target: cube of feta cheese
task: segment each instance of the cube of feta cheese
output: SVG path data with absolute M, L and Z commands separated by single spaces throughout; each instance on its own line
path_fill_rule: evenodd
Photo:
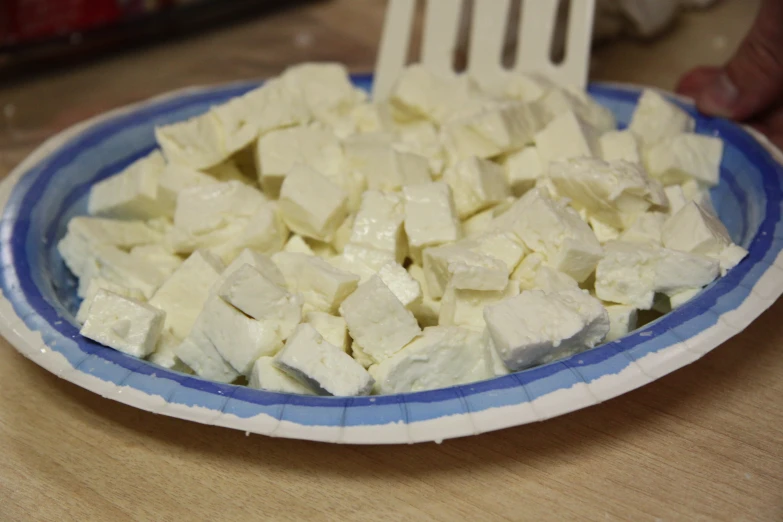
M 567 161 L 559 161 L 551 164 L 549 175 L 559 194 L 571 199 L 574 207 L 578 210 L 584 210 L 588 216 L 594 217 L 615 228 L 623 228 L 631 224 L 639 214 L 644 212 L 653 205 L 664 206 L 668 203 L 663 189 L 658 182 L 648 177 L 641 166 L 621 160 L 610 163 L 599 159 L 581 158 Z
M 511 274 L 527 252 L 526 248 L 516 236 L 510 232 L 489 232 L 461 240 L 457 244 L 462 247 L 477 253 L 493 257 L 503 262 L 506 266 L 508 274 Z
M 275 202 L 269 202 L 258 207 L 255 213 L 250 216 L 239 236 L 235 236 L 228 244 L 236 253 L 248 247 L 269 254 L 280 251 L 283 247 L 290 232 L 282 218 L 279 205 Z
M 280 208 L 283 219 L 291 230 L 304 236 L 323 241 L 330 241 L 347 214 L 347 193 L 317 171 L 309 167 L 297 164 L 290 172 L 283 183 L 280 195 Z
M 339 255 L 326 259 L 326 260 L 330 265 L 339 270 L 357 276 L 359 279 L 359 284 L 362 284 L 378 272 L 376 270 L 370 267 L 360 260 L 353 256 L 347 257 L 343 255 Z
M 80 331 L 82 335 L 103 345 L 136 357 L 145 357 L 154 351 L 158 338 L 162 331 L 165 313 L 147 304 L 101 289 L 93 297 L 85 322 Z
M 177 198 L 180 192 L 191 187 L 219 183 L 216 178 L 205 173 L 180 164 L 167 164 L 161 173 L 158 180 L 157 197 L 160 203 L 170 210 L 167 214 L 173 216 L 176 205 Z
M 661 212 L 646 212 L 638 216 L 638 217 L 619 237 L 620 241 L 628 242 L 645 243 L 658 246 L 661 246 L 661 239 L 662 229 L 667 218 L 667 215 Z
M 346 321 L 351 337 L 361 345 L 367 355 L 377 362 L 389 357 L 400 349 L 422 331 L 413 316 L 377 274 L 358 287 L 340 306 L 340 313 Z
M 123 219 L 148 219 L 169 214 L 172 209 L 158 198 L 158 181 L 165 168 L 165 161 L 159 151 L 155 151 L 147 156 L 138 160 L 121 172 L 95 184 L 91 188 L 88 203 L 88 214 Z
M 149 302 L 153 306 L 166 312 L 165 326 L 176 338 L 183 340 L 189 334 L 209 295 L 211 287 L 218 279 L 224 267 L 221 261 L 207 251 L 196 251 L 181 264 L 177 269 L 160 287 L 152 296 Z
M 337 230 L 331 243 L 332 248 L 339 254 L 342 253 L 345 247 L 349 242 L 352 234 L 354 221 L 355 221 L 355 214 L 349 214 Z M 358 206 L 354 209 L 350 209 L 351 212 L 358 210 Z
M 250 264 L 245 264 L 233 273 L 222 283 L 217 292 L 222 299 L 247 315 L 257 320 L 271 324 L 277 329 L 277 334 L 281 340 L 287 339 L 302 318 L 303 299 L 300 295 L 292 294 L 265 276 Z
M 405 307 L 409 307 L 421 300 L 422 296 L 420 284 L 399 263 L 391 262 L 382 266 L 378 272 L 380 278 Z
M 601 302 L 589 295 L 586 291 L 576 289 L 550 293 L 537 290 L 526 291 L 516 296 L 486 307 L 484 313 L 489 333 L 501 359 L 510 370 L 517 371 L 545 361 L 555 360 L 593 347 L 603 341 L 609 330 L 609 317 Z
M 401 73 L 391 94 L 390 101 L 393 107 L 415 118 L 425 118 L 436 123 L 441 124 L 451 117 L 453 113 L 465 107 L 469 102 L 480 94 L 478 87 L 471 78 L 466 75 L 447 74 L 439 74 L 420 64 L 416 64 L 407 68 Z
M 578 283 L 568 275 L 553 269 L 547 266 L 541 266 L 536 273 L 532 284 L 534 289 L 542 290 L 548 293 L 557 292 L 562 290 L 579 289 Z
M 677 294 L 685 290 L 700 289 L 710 283 L 718 277 L 720 268 L 718 260 L 698 254 L 689 253 L 666 249 L 660 249 L 660 259 L 656 265 L 655 282 L 655 291 L 671 296 Z
M 249 265 L 262 274 L 265 278 L 279 287 L 283 288 L 287 288 L 287 282 L 283 274 L 274 261 L 269 256 L 251 249 L 245 249 L 225 268 L 210 289 L 210 293 L 215 294 L 227 279 L 244 266 Z
M 671 136 L 682 133 L 694 131 L 694 120 L 686 112 L 667 100 L 655 91 L 649 90 L 644 90 L 637 103 L 629 128 L 639 139 L 644 147 L 650 147 Z
M 702 291 L 702 288 L 694 288 L 679 291 L 668 296 L 669 298 L 669 303 L 671 310 L 675 310 L 689 301 Z
M 670 185 L 664 187 L 664 191 L 669 202 L 669 206 L 668 211 L 669 215 L 675 215 L 688 201 L 681 185 Z
M 355 274 L 336 268 L 326 261 L 316 257 L 293 253 L 281 252 L 271 257 L 273 261 L 284 275 L 289 291 L 301 293 L 306 303 L 314 309 L 334 314 L 344 299 L 356 290 L 360 277 Z
M 377 271 L 386 264 L 396 262 L 395 257 L 393 252 L 348 243 L 344 248 L 341 257 L 345 258 L 350 263 L 360 263 L 370 268 L 374 271 Z
M 233 220 L 240 217 L 247 218 L 254 215 L 267 201 L 262 193 L 237 181 L 195 186 L 184 190 L 179 193 L 174 219 L 174 227 L 192 234 L 204 234 L 224 227 Z
M 144 302 L 146 297 L 137 289 L 128 288 L 98 276 L 90 279 L 84 295 L 83 300 L 77 312 L 76 319 L 77 323 L 82 324 L 86 321 L 90 308 L 95 297 L 100 290 L 105 290 L 119 296 L 124 297 L 140 302 Z
M 248 382 L 248 387 L 283 393 L 291 393 L 305 395 L 315 395 L 311 388 L 298 381 L 276 367 L 274 363 L 274 358 L 269 356 L 262 356 L 257 359 L 254 364 Z
M 275 197 L 279 194 L 283 181 L 296 164 L 306 165 L 331 179 L 340 175 L 343 164 L 343 154 L 341 145 L 332 131 L 316 124 L 281 129 L 270 132 L 260 137 L 257 143 L 256 156 L 259 180 L 265 192 Z
M 405 221 L 404 226 L 408 239 L 410 254 L 414 261 L 421 261 L 421 253 L 424 248 L 454 241 L 460 238 L 461 229 L 450 187 L 441 181 L 428 184 L 403 187 L 403 193 L 405 200 Z
M 350 338 L 348 334 L 346 321 L 341 317 L 317 311 L 311 311 L 306 314 L 304 321 L 309 324 L 328 342 L 346 352 L 350 351 Z
M 284 246 L 282 250 L 284 252 L 297 253 L 315 256 L 315 254 L 303 237 L 297 234 L 292 234 L 291 236 Z
M 410 305 L 409 308 L 418 322 L 423 327 L 438 325 L 441 306 L 441 302 L 434 299 L 427 289 L 426 278 L 422 267 L 412 263 L 408 268 L 408 272 L 414 280 L 418 282 L 421 288 L 422 296 L 421 300 Z
M 112 245 L 122 249 L 126 249 L 142 245 L 148 245 L 160 242 L 163 238 L 162 234 L 143 221 L 98 218 L 85 216 L 78 216 L 69 220 L 67 227 L 68 234 L 74 234 L 91 244 L 103 244 Z
M 449 284 L 459 289 L 476 290 L 504 290 L 508 281 L 509 271 L 507 265 L 502 261 L 494 257 L 476 252 L 458 243 L 426 248 L 423 255 L 424 262 L 423 266 L 430 294 L 435 298 L 440 298 Z
M 383 251 L 390 252 L 398 263 L 403 263 L 407 253 L 407 242 L 404 230 L 404 223 L 405 215 L 403 197 L 397 193 L 371 190 L 364 193 L 361 206 L 354 220 L 350 239 L 351 243 Z
M 142 292 L 148 300 L 164 281 L 166 277 L 166 273 L 147 261 L 131 255 L 111 245 L 94 245 L 92 250 L 93 258 L 99 269 L 99 275 L 113 282 L 131 289 L 136 289 Z
M 460 326 L 465 328 L 483 331 L 486 327 L 482 310 L 487 306 L 507 298 L 513 297 L 519 294 L 519 284 L 514 281 L 509 281 L 504 290 L 494 291 L 468 290 L 457 289 L 450 285 L 446 288 L 440 304 L 440 311 L 437 323 L 442 326 Z
M 605 305 L 609 317 L 610 327 L 605 340 L 606 342 L 610 342 L 616 340 L 625 336 L 636 328 L 637 320 L 637 310 L 632 307 L 621 305 Z
M 533 142 L 534 133 L 540 129 L 540 123 L 526 103 L 505 101 L 484 104 L 478 110 L 454 117 L 445 122 L 441 129 L 443 143 L 451 158 L 455 160 L 466 159 L 472 157 L 491 158 L 517 150 Z
M 490 224 L 495 217 L 494 208 L 489 208 L 470 217 L 462 222 L 462 229 L 464 236 L 470 238 L 481 234 L 488 230 Z
M 532 102 L 531 107 L 541 121 L 548 122 L 567 112 L 573 112 L 583 121 L 600 132 L 606 132 L 616 129 L 617 125 L 613 114 L 609 109 L 599 104 L 582 90 L 571 88 L 562 88 L 552 85 L 544 95 Z
M 460 219 L 464 219 L 482 210 L 500 203 L 506 199 L 511 194 L 507 180 L 501 166 L 490 161 L 472 157 L 468 157 L 447 168 L 442 179 L 451 187 L 456 209 Z
M 403 150 L 395 146 L 390 137 L 385 135 L 356 135 L 344 141 L 344 148 L 347 168 L 358 173 L 366 180 L 369 189 L 390 191 L 399 190 L 402 186 L 428 183 L 432 181 L 429 164 L 429 160 L 424 156 Z
M 603 244 L 609 241 L 616 240 L 620 235 L 620 231 L 616 228 L 607 224 L 595 217 L 588 217 L 587 221 L 597 238 L 599 243 Z
M 396 125 L 397 135 L 397 140 L 394 147 L 398 150 L 409 152 L 428 158 L 431 175 L 436 178 L 440 176 L 444 167 L 446 158 L 444 149 L 441 138 L 435 125 L 428 121 L 424 120 L 415 120 L 417 121 L 408 122 Z
M 378 392 L 382 394 L 415 392 L 474 382 L 492 377 L 489 371 L 481 341 L 481 333 L 453 326 L 438 326 L 425 329 L 422 335 L 415 339 L 394 355 L 369 368 L 369 372 L 375 379 Z
M 375 361 L 367 355 L 361 347 L 356 341 L 352 341 L 351 346 L 350 354 L 353 359 L 360 364 L 363 368 L 367 369 L 375 363 Z
M 362 366 L 341 349 L 329 343 L 309 324 L 304 323 L 298 326 L 274 361 L 276 366 L 301 382 L 322 394 L 341 396 L 368 395 L 371 391 L 375 381 Z
M 601 135 L 599 141 L 602 159 L 608 162 L 623 160 L 632 163 L 641 164 L 641 157 L 639 144 L 635 135 L 629 130 L 621 131 L 610 131 Z
M 168 162 L 183 165 L 198 170 L 209 168 L 219 163 L 228 157 L 230 153 L 226 147 L 224 133 L 220 122 L 214 112 L 210 111 L 204 114 L 183 121 L 161 126 L 155 128 L 155 137 Z
M 545 257 L 539 253 L 531 253 L 524 257 L 512 273 L 510 277 L 512 281 L 517 281 L 521 290 L 528 290 L 535 289 L 535 282 L 537 273 L 545 264 Z
M 678 212 L 667 219 L 662 228 L 661 235 L 663 243 L 667 248 L 709 256 L 721 262 L 721 269 L 725 272 L 737 264 L 748 252 L 733 244 L 726 228 L 720 220 L 713 214 L 707 211 L 695 202 L 691 201 Z
M 663 140 L 647 150 L 646 157 L 646 166 L 651 175 L 668 185 L 694 179 L 708 186 L 714 186 L 718 184 L 720 176 L 720 168 L 723 150 L 723 141 L 718 137 L 693 134 L 681 134 Z
M 238 378 L 239 374 L 222 356 L 217 350 L 214 345 L 199 328 L 194 328 L 191 332 L 174 350 L 177 357 L 197 375 L 208 380 L 224 383 L 230 383 Z
M 505 158 L 504 163 L 510 188 L 514 196 L 518 197 L 534 187 L 537 180 L 541 178 L 545 172 L 541 158 L 536 147 L 531 145 L 509 155 Z
M 284 344 L 278 333 L 278 326 L 272 322 L 258 321 L 245 315 L 219 297 L 213 295 L 208 298 L 192 329 L 202 333 L 210 342 L 223 359 L 238 373 L 242 375 L 249 375 L 255 360 L 262 356 L 271 356 L 276 354 Z
M 550 163 L 557 160 L 585 157 L 596 157 L 600 155 L 599 136 L 595 129 L 584 123 L 572 111 L 564 113 L 557 117 L 535 135 L 535 144 L 544 168 L 548 169 Z
M 323 62 L 319 63 L 304 63 L 287 68 L 279 79 L 287 88 L 299 93 L 311 111 L 316 114 L 327 111 L 341 111 L 349 109 L 365 101 L 367 94 L 352 85 L 347 69 L 343 64 L 337 63 Z
M 148 356 L 149 361 L 161 367 L 184 373 L 189 373 L 190 371 L 186 364 L 183 363 L 176 354 L 176 348 L 180 345 L 180 340 L 164 328 L 162 331 L 155 348 L 155 351 Z
M 182 258 L 172 253 L 162 244 L 149 244 L 147 245 L 141 245 L 131 248 L 130 255 L 146 261 L 156 266 L 164 274 L 169 275 L 175 271 L 183 262 Z
M 561 202 L 556 201 L 538 189 L 533 189 L 520 198 L 507 212 L 496 218 L 491 228 L 497 230 L 514 232 L 530 250 L 543 254 L 551 267 L 567 274 L 579 282 L 583 282 L 590 276 L 603 253 L 601 246 L 588 224 L 584 222 L 574 210 Z

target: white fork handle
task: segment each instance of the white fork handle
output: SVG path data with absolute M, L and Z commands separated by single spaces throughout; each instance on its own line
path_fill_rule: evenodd
M 441 73 L 449 73 L 453 71 L 454 54 L 456 49 L 458 34 L 460 27 L 460 17 L 463 6 L 463 0 L 429 0 L 427 4 L 421 54 L 421 62 L 431 70 Z
M 397 79 L 405 67 L 409 46 L 416 0 L 389 0 L 384 21 L 384 25 L 373 82 L 373 97 L 376 101 L 385 100 L 389 95 Z

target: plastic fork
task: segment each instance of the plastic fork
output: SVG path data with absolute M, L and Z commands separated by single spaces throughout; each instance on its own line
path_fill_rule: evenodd
M 508 70 L 520 72 L 540 74 L 559 84 L 582 88 L 586 87 L 595 4 L 595 0 L 571 0 L 566 33 L 565 56 L 560 63 L 552 62 L 550 51 L 557 22 L 560 0 L 523 0 L 518 33 L 515 63 Z M 471 35 L 467 63 L 467 72 L 475 78 L 490 77 L 507 71 L 502 63 L 502 54 L 506 37 L 511 0 L 473 0 Z M 388 98 L 396 80 L 406 65 L 417 0 L 389 0 L 375 72 L 373 96 L 376 101 Z M 427 0 L 420 56 L 420 62 L 435 72 L 453 72 L 454 57 L 464 0 Z

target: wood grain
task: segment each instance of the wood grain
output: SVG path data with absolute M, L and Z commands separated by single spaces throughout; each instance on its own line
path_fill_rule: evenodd
M 6 341 L 0 341 L 0 521 L 6 521 L 357 520 L 783 520 L 783 328 L 779 319 L 783 306 L 778 303 L 743 333 L 695 363 L 648 386 L 601 405 L 541 423 L 437 444 L 384 447 L 349 447 L 267 438 L 146 413 L 102 398 L 59 379 L 23 358 Z M 113 57 L 0 87 L 0 172 L 2 176 L 48 135 L 97 112 L 182 86 L 277 74 L 289 63 L 315 59 L 341 60 L 355 70 L 371 70 L 383 11 L 382 1 L 338 0 L 287 11 L 200 36 Z M 752 18 L 756 1 L 728 0 L 709 13 L 687 15 L 665 39 L 654 43 L 619 42 L 596 49 L 593 69 L 595 78 L 643 82 L 669 88 L 680 74 L 695 64 L 723 62 L 731 53 Z

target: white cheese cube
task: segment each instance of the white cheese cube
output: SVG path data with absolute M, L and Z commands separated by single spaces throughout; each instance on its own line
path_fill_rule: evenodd
M 280 251 L 283 247 L 290 232 L 282 218 L 277 202 L 271 202 L 261 205 L 249 218 L 241 235 L 233 239 L 230 244 L 236 252 L 246 248 L 252 248 L 262 252 L 270 254 Z
M 621 305 L 606 305 L 606 309 L 609 317 L 610 327 L 605 340 L 607 343 L 621 338 L 625 336 L 636 328 L 637 320 L 637 310 L 632 307 Z
M 225 136 L 220 122 L 212 111 L 204 114 L 179 122 L 155 128 L 155 137 L 169 163 L 180 164 L 198 170 L 214 166 L 227 158 L 230 154 L 225 145 Z
M 409 307 L 421 300 L 422 296 L 420 284 L 398 263 L 392 262 L 384 265 L 379 269 L 378 274 L 380 278 L 405 307 Z
M 339 270 L 359 277 L 359 284 L 362 284 L 378 272 L 376 270 L 370 267 L 360 260 L 355 257 L 347 257 L 343 255 L 339 255 L 325 260 L 334 267 Z
M 404 230 L 405 209 L 402 196 L 396 193 L 371 190 L 364 193 L 361 206 L 354 220 L 350 241 L 354 244 L 392 253 L 394 259 L 399 263 L 403 262 L 407 253 L 407 242 Z
M 133 256 L 110 245 L 95 245 L 92 252 L 96 263 L 100 268 L 100 275 L 113 282 L 131 289 L 136 289 L 142 292 L 148 300 L 165 280 L 166 274 L 151 263 Z
M 408 272 L 414 280 L 418 282 L 421 288 L 422 296 L 421 300 L 412 304 L 409 308 L 418 322 L 423 327 L 438 325 L 441 306 L 441 302 L 434 299 L 427 289 L 426 278 L 422 267 L 412 263 L 408 268 Z
M 688 289 L 677 292 L 669 296 L 669 301 L 670 307 L 673 311 L 686 303 L 702 291 L 702 288 L 696 288 L 692 289 Z
M 217 296 L 210 296 L 206 301 L 203 309 L 199 315 L 193 328 L 202 333 L 211 343 L 224 360 L 241 375 L 249 375 L 255 360 L 262 356 L 271 356 L 277 353 L 284 343 L 278 334 L 277 325 L 267 322 L 258 321 L 245 315 Z
M 541 290 L 548 293 L 579 288 L 578 283 L 568 275 L 546 266 L 541 266 L 536 273 L 533 282 L 533 288 Z
M 395 126 L 399 140 L 395 142 L 395 149 L 413 153 L 427 158 L 429 162 L 430 171 L 433 177 L 439 177 L 445 165 L 446 156 L 444 148 L 441 141 L 441 138 L 435 125 L 428 121 L 422 120 L 419 120 Z
M 610 163 L 599 159 L 580 158 L 567 161 L 559 161 L 551 164 L 549 175 L 559 194 L 571 199 L 574 207 L 578 210 L 584 210 L 588 216 L 594 217 L 615 228 L 623 228 L 631 224 L 635 218 L 653 205 L 664 206 L 668 203 L 663 189 L 658 182 L 648 177 L 641 166 L 621 160 Z
M 306 304 L 310 305 L 313 309 L 330 313 L 335 313 L 340 305 L 346 297 L 356 290 L 360 278 L 355 274 L 336 268 L 326 261 L 319 258 L 301 254 L 280 252 L 274 255 L 272 259 L 284 275 L 289 291 L 301 293 Z
M 297 234 L 292 234 L 291 236 L 284 246 L 282 250 L 283 252 L 298 253 L 315 256 L 315 254 L 303 237 Z
M 191 187 L 218 183 L 218 180 L 214 177 L 189 167 L 177 164 L 167 164 L 158 178 L 157 197 L 161 204 L 170 209 L 169 215 L 173 215 L 179 193 L 184 190 Z
M 376 271 L 386 264 L 396 262 L 395 257 L 393 252 L 391 252 L 349 243 L 344 247 L 342 255 L 349 263 L 360 263 Z
M 501 358 L 488 329 L 485 329 L 482 336 L 482 347 L 483 349 L 488 371 L 493 376 L 499 376 L 508 375 L 510 371 Z
M 545 258 L 542 254 L 536 253 L 531 253 L 523 258 L 521 262 L 517 266 L 510 276 L 511 280 L 518 282 L 521 290 L 530 290 L 535 288 L 535 281 L 537 273 L 545 265 Z
M 664 140 L 649 149 L 646 155 L 646 166 L 651 175 L 666 184 L 682 183 L 692 178 L 710 187 L 718 184 L 720 176 L 720 168 L 723 151 L 723 141 L 718 137 L 693 134 L 681 134 Z
M 535 146 L 528 146 L 507 156 L 504 161 L 508 181 L 513 195 L 518 197 L 534 187 L 537 180 L 541 178 L 545 172 L 538 150 Z
M 145 302 L 145 297 L 139 290 L 125 287 L 108 280 L 101 277 L 95 277 L 90 279 L 84 295 L 83 300 L 77 312 L 76 319 L 77 323 L 82 324 L 86 321 L 90 308 L 95 297 L 101 289 L 120 296 L 141 302 Z
M 287 68 L 279 79 L 287 88 L 299 93 L 302 98 L 313 113 L 318 113 L 326 111 L 338 111 L 345 110 L 365 101 L 366 96 L 364 92 L 353 86 L 346 68 L 343 64 L 323 62 L 319 63 L 304 63 Z
M 731 244 L 724 249 L 718 256 L 721 271 L 721 275 L 725 276 L 727 272 L 738 264 L 748 255 L 748 251 L 742 247 L 735 244 Z
M 661 242 L 662 229 L 667 218 L 666 214 L 659 212 L 647 212 L 642 214 L 620 235 L 619 240 L 626 242 L 645 243 L 653 245 L 660 246 Z
M 390 191 L 399 190 L 402 186 L 428 183 L 432 181 L 428 159 L 423 156 L 397 148 L 388 136 L 358 135 L 346 139 L 344 145 L 346 164 L 349 169 L 359 173 L 366 181 L 369 189 Z
M 179 193 L 174 219 L 174 227 L 192 234 L 201 234 L 211 232 L 223 227 L 236 218 L 253 216 L 267 201 L 262 193 L 237 181 L 196 186 L 185 189 Z
M 305 395 L 315 395 L 311 388 L 303 384 L 277 368 L 274 363 L 274 358 L 269 356 L 262 356 L 255 361 L 248 382 L 248 387 L 283 393 L 291 393 Z
M 350 350 L 350 339 L 348 332 L 346 321 L 341 317 L 317 311 L 311 311 L 306 314 L 304 322 L 309 324 L 328 342 L 346 352 Z
M 590 276 L 603 253 L 601 246 L 588 224 L 583 221 L 576 212 L 561 202 L 557 202 L 546 194 L 537 189 L 533 189 L 520 198 L 508 211 L 497 218 L 491 227 L 497 230 L 514 232 L 530 250 L 543 254 L 551 267 L 567 274 L 579 282 L 583 282 Z
M 148 356 L 149 361 L 159 366 L 184 373 L 189 373 L 189 368 L 176 356 L 176 348 L 180 345 L 180 340 L 164 328 L 161 333 L 153 353 Z
M 459 289 L 478 290 L 503 290 L 507 284 L 509 272 L 507 265 L 502 261 L 494 257 L 470 250 L 458 243 L 426 248 L 423 254 L 423 266 L 430 294 L 435 298 L 440 298 L 449 284 Z
M 278 195 L 285 178 L 296 164 L 306 165 L 331 179 L 339 176 L 343 163 L 343 155 L 341 146 L 337 138 L 331 130 L 314 125 L 281 129 L 267 133 L 258 140 L 256 154 L 259 179 L 264 191 L 273 196 Z
M 269 256 L 250 249 L 244 249 L 221 273 L 217 280 L 210 289 L 210 293 L 217 293 L 219 289 L 230 276 L 246 265 L 249 265 L 259 272 L 268 280 L 281 288 L 287 288 L 287 282 L 283 274 L 276 264 Z
M 429 184 L 404 187 L 403 192 L 405 200 L 405 222 L 404 226 L 408 239 L 410 254 L 414 261 L 421 260 L 421 252 L 424 248 L 455 241 L 461 236 L 461 227 L 457 215 L 450 187 L 446 183 L 435 182 Z
M 481 333 L 451 326 L 438 326 L 425 329 L 422 335 L 414 340 L 394 355 L 376 365 L 370 367 L 369 372 L 375 379 L 377 392 L 384 394 L 414 392 L 435 389 L 478 381 L 493 377 L 489 372 L 481 342 Z
M 379 276 L 374 276 L 358 287 L 340 306 L 340 313 L 346 321 L 351 337 L 363 347 L 367 355 L 377 362 L 390 356 L 399 350 L 421 331 L 413 315 L 400 301 Z
M 445 122 L 455 112 L 463 108 L 479 94 L 478 86 L 467 75 L 445 74 L 436 73 L 422 65 L 416 64 L 405 69 L 400 75 L 390 98 L 392 105 L 401 111 L 417 118 L 425 118 L 439 124 Z
M 244 184 L 255 188 L 257 182 L 257 178 L 252 148 L 247 148 L 240 151 L 230 158 L 214 166 L 202 171 L 216 180 L 214 181 L 221 182 L 238 181 Z
M 507 298 L 513 297 L 519 294 L 519 285 L 514 280 L 507 284 L 505 289 L 498 291 L 463 290 L 448 286 L 445 291 L 440 304 L 440 311 L 437 323 L 442 326 L 457 326 L 482 331 L 486 328 L 483 313 L 485 307 Z
M 460 219 L 464 219 L 482 210 L 500 203 L 511 195 L 507 180 L 501 166 L 490 161 L 473 157 L 459 161 L 444 171 L 443 180 L 451 187 L 456 209 Z
M 361 347 L 356 341 L 352 341 L 350 354 L 353 359 L 366 369 L 375 364 L 375 361 L 367 355 Z
M 166 312 L 165 326 L 177 339 L 184 339 L 190 332 L 209 294 L 211 287 L 218 279 L 223 268 L 222 262 L 207 251 L 196 251 L 166 280 L 150 299 L 150 304 Z
M 293 335 L 289 338 L 284 347 L 275 358 L 275 365 L 293 377 L 322 394 L 341 396 L 368 395 L 371 391 L 375 381 L 362 366 L 341 349 L 328 343 L 310 324 L 303 323 L 297 327 Z
M 490 224 L 494 218 L 494 209 L 492 208 L 478 213 L 467 219 L 462 222 L 462 229 L 464 236 L 468 238 L 483 234 L 484 232 L 488 230 Z
M 639 99 L 628 129 L 634 133 L 645 147 L 650 147 L 671 136 L 686 132 L 692 132 L 694 128 L 694 120 L 686 112 L 667 100 L 655 91 L 647 89 L 643 92 Z
M 682 186 L 678 185 L 670 185 L 664 187 L 664 191 L 669 202 L 669 207 L 668 211 L 669 215 L 674 215 L 689 201 L 685 196 Z
M 553 120 L 543 129 L 535 134 L 535 144 L 545 170 L 551 162 L 558 160 L 585 157 L 596 157 L 600 155 L 600 149 L 599 138 L 596 130 L 583 122 L 574 113 L 569 111 L 562 114 Z
M 304 236 L 324 241 L 330 241 L 335 232 L 347 215 L 347 194 L 323 175 L 309 167 L 302 165 L 296 165 L 286 178 L 282 185 L 280 197 L 280 209 L 283 219 L 291 230 Z
M 164 312 L 144 303 L 115 294 L 100 288 L 94 297 L 84 324 L 80 331 L 82 335 L 103 345 L 136 357 L 145 357 L 154 351 L 158 338 L 161 333 L 165 316 Z
M 182 263 L 183 259 L 172 253 L 162 244 L 151 244 L 147 245 L 141 245 L 133 247 L 130 251 L 130 255 L 144 260 L 156 266 L 159 270 L 168 275 L 174 272 Z
M 541 121 L 548 122 L 568 112 L 573 112 L 582 120 L 600 132 L 606 132 L 616 129 L 617 125 L 612 112 L 599 104 L 582 91 L 575 89 L 564 89 L 552 85 L 545 94 L 531 103 L 531 108 Z
M 503 262 L 506 266 L 508 275 L 512 272 L 528 251 L 518 238 L 512 232 L 488 232 L 468 239 L 461 240 L 458 245 L 477 253 L 487 255 L 495 258 Z
M 200 329 L 194 328 L 190 335 L 181 342 L 175 349 L 175 355 L 197 375 L 205 379 L 223 383 L 231 383 L 239 377 L 239 373 L 230 365 L 224 359 L 212 343 Z
M 293 331 L 297 324 L 301 321 L 303 301 L 301 296 L 292 294 L 269 279 L 251 265 L 245 264 L 233 273 L 222 283 L 217 293 L 222 299 L 250 317 L 274 326 L 280 339 L 285 340 Z
M 165 161 L 159 151 L 155 151 L 149 155 L 135 162 L 121 172 L 97 183 L 91 187 L 88 203 L 88 214 L 125 219 L 147 219 L 169 214 L 171 210 L 165 203 L 161 202 L 158 196 L 158 181 L 165 167 Z
M 550 293 L 535 290 L 523 292 L 519 295 L 489 306 L 485 309 L 484 314 L 490 336 L 502 360 L 509 369 L 516 371 L 544 362 L 555 360 L 593 347 L 603 341 L 609 329 L 609 317 L 602 304 L 583 290 L 576 289 Z
M 603 244 L 609 241 L 616 240 L 620 235 L 620 231 L 616 228 L 603 222 L 599 219 L 594 217 L 588 217 L 587 221 L 599 242 L 599 243 Z
M 142 245 L 148 245 L 160 242 L 163 235 L 142 221 L 133 221 L 99 218 L 84 216 L 78 216 L 69 220 L 67 230 L 69 234 L 74 234 L 91 244 L 106 244 L 126 249 Z
M 525 103 L 504 101 L 485 104 L 475 112 L 449 119 L 441 129 L 443 142 L 452 159 L 459 160 L 472 157 L 491 158 L 517 150 L 533 142 L 533 137 L 540 127 L 539 121 Z
M 331 243 L 331 245 L 337 253 L 342 253 L 345 247 L 350 241 L 353 229 L 353 225 L 355 221 L 355 214 L 349 214 L 337 230 Z M 357 209 L 350 209 L 351 213 Z
M 700 289 L 715 280 L 719 275 L 719 262 L 715 259 L 700 255 L 667 249 L 660 249 L 660 259 L 656 265 L 655 286 L 656 291 L 670 296 L 694 288 Z
M 498 74 L 482 76 L 481 78 L 476 78 L 483 90 L 491 95 L 499 97 L 516 99 L 521 101 L 530 102 L 534 101 L 542 97 L 550 90 L 554 88 L 554 84 L 550 81 L 543 77 L 538 75 L 518 72 L 505 69 Z
M 623 160 L 632 163 L 641 164 L 641 157 L 639 144 L 635 135 L 629 130 L 613 131 L 607 132 L 601 135 L 599 141 L 602 159 L 609 162 Z

